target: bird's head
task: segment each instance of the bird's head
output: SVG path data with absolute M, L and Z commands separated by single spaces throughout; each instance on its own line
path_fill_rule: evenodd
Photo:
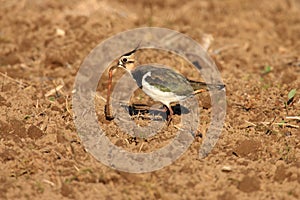
M 134 66 L 135 58 L 134 60 L 135 53 L 137 49 L 136 47 L 135 49 L 123 55 L 119 58 L 117 66 L 121 68 L 123 68 L 130 71 L 131 70 L 135 67 Z

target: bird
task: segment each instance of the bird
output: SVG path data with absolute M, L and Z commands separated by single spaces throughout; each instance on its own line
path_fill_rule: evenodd
M 109 75 L 110 79 L 108 87 L 107 100 L 107 105 L 105 106 L 106 114 L 106 119 L 113 119 L 113 118 L 110 112 L 109 105 L 110 94 L 112 78 L 112 71 L 118 68 L 121 68 L 127 71 L 135 81 L 138 87 L 155 101 L 161 102 L 166 108 L 166 112 L 169 111 L 169 115 L 167 114 L 168 125 L 172 119 L 174 112 L 171 106 L 172 103 L 181 101 L 200 93 L 211 90 L 220 90 L 225 89 L 225 84 L 208 84 L 204 82 L 191 80 L 185 77 L 181 74 L 170 68 L 154 66 L 152 65 L 145 65 L 134 67 L 136 62 L 134 57 L 137 50 L 137 47 L 135 49 L 123 55 L 118 59 L 118 63 L 112 66 L 109 70 Z

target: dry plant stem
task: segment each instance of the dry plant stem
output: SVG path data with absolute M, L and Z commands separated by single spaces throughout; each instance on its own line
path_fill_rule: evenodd
M 213 54 L 218 55 L 216 54 L 220 54 L 220 53 L 229 49 L 239 48 L 238 47 L 240 46 L 237 44 L 230 44 L 232 45 L 227 45 L 213 51 Z
M 299 120 L 300 120 L 300 116 L 286 116 L 286 119 Z
M 52 96 L 50 95 L 56 94 L 56 97 L 59 90 L 60 91 L 63 87 L 63 85 L 60 85 L 56 87 L 47 92 L 44 96 L 47 97 Z
M 25 87 L 29 85 L 25 83 L 24 83 L 21 81 L 16 80 L 8 76 L 8 75 L 1 72 L 0 71 L 0 75 L 4 77 L 5 78 L 6 78 L 11 81 L 21 85 L 21 86 L 25 86 Z
M 48 184 L 54 187 L 56 185 L 54 183 L 46 179 L 43 179 L 43 182 Z
M 144 145 L 144 142 L 143 142 L 140 147 L 139 150 L 140 153 Z
M 257 125 L 249 121 L 245 120 L 245 122 L 255 127 L 257 126 Z
M 276 125 L 288 127 L 295 128 L 299 128 L 299 126 L 287 123 L 282 123 L 266 122 L 259 122 L 259 124 L 261 124 L 269 128 L 271 127 L 269 126 Z M 252 126 L 256 127 L 257 125 L 253 123 L 246 120 L 244 121 Z
M 100 99 L 106 103 L 107 99 L 106 101 L 106 98 L 105 98 L 100 95 L 96 93 L 96 95 L 95 93 L 96 98 Z
M 272 125 L 277 125 L 285 127 L 298 128 L 299 128 L 299 126 L 287 123 L 274 123 L 270 124 L 270 122 L 260 122 L 263 124 L 270 125 L 274 124 Z
M 114 118 L 113 117 L 110 109 L 110 97 L 111 93 L 112 81 L 112 77 L 113 73 L 112 75 L 113 70 L 117 67 L 116 66 L 112 66 L 109 70 L 109 79 L 107 92 L 107 96 L 105 109 L 105 113 L 106 119 L 110 120 Z

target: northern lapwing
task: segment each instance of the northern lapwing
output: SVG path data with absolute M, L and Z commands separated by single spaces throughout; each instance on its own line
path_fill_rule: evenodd
M 137 48 L 132 51 L 125 54 L 119 58 L 117 65 L 112 66 L 109 70 L 109 80 L 107 98 L 107 103 L 105 107 L 105 113 L 107 119 L 114 119 L 110 111 L 110 97 L 112 81 L 112 73 L 114 69 L 118 68 L 122 68 L 126 70 L 136 82 L 139 88 L 140 88 L 155 101 L 161 102 L 169 112 L 167 119 L 169 123 L 174 113 L 171 107 L 171 103 L 177 102 L 185 99 L 197 94 L 210 90 L 221 90 L 225 88 L 225 85 L 221 84 L 208 84 L 201 82 L 190 80 L 173 70 L 169 68 L 159 67 L 149 65 L 145 65 L 135 68 L 135 62 L 134 55 L 137 49 Z

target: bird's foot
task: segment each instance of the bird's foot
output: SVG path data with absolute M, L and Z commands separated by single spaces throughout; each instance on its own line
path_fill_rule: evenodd
M 172 116 L 168 115 L 166 121 L 167 119 L 167 126 L 169 126 L 170 125 L 173 118 Z

